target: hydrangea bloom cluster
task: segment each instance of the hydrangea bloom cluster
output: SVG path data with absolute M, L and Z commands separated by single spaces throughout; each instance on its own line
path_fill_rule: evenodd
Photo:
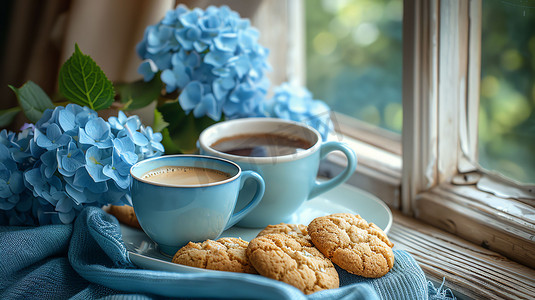
M 330 109 L 327 104 L 320 100 L 314 100 L 309 90 L 304 87 L 294 86 L 288 83 L 284 83 L 274 89 L 274 95 L 266 104 L 266 112 L 268 116 L 273 117 L 301 122 L 305 123 L 319 131 L 323 139 L 326 140 L 329 134 L 333 129 L 334 126 L 330 117 Z
M 225 6 L 217 7 L 211 6 L 204 10 L 198 8 L 191 10 L 180 4 L 173 10 L 168 11 L 161 21 L 146 28 L 143 40 L 137 46 L 138 55 L 144 60 L 138 70 L 148 82 L 161 70 L 160 78 L 165 83 L 167 92 L 179 91 L 179 104 L 186 113 L 192 112 L 196 118 L 207 116 L 218 122 L 222 115 L 229 119 L 262 115 L 262 103 L 270 84 L 264 73 L 271 68 L 267 62 L 268 50 L 257 43 L 259 35 L 258 31 L 250 25 L 249 20 L 240 18 L 238 14 Z
M 4 130 L 0 131 L 0 224 L 17 225 L 35 225 L 36 221 L 33 216 L 36 214 L 39 204 L 37 199 L 33 196 L 31 191 L 26 187 L 23 175 L 24 171 L 36 162 L 36 159 L 31 155 L 30 146 L 33 136 L 33 126 L 26 127 L 18 134 Z
M 2 132 L 0 140 L 0 221 L 15 225 L 28 224 L 71 223 L 85 205 L 101 206 L 109 204 L 121 205 L 130 202 L 129 188 L 131 179 L 129 168 L 138 161 L 147 158 L 160 155 L 165 151 L 160 142 L 162 138 L 161 134 L 153 132 L 151 128 L 142 126 L 138 116 L 127 117 L 122 111 L 117 117 L 110 117 L 107 122 L 91 109 L 74 104 L 69 104 L 65 107 L 58 106 L 54 110 L 48 109 L 36 124 L 18 134 Z

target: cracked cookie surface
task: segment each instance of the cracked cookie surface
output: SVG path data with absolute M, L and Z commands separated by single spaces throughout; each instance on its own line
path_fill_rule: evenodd
M 350 273 L 366 277 L 373 278 L 381 277 L 390 271 L 394 264 L 394 255 L 392 249 L 393 245 L 383 231 L 373 223 L 369 223 L 358 215 L 344 213 L 342 214 L 334 214 L 314 219 L 308 226 L 308 232 L 314 245 L 320 251 L 333 262 Z
M 277 234 L 268 234 L 257 237 L 250 241 L 247 250 L 247 255 L 251 263 L 259 274 L 277 280 L 285 282 L 296 287 L 306 294 L 310 294 L 319 291 L 339 287 L 339 279 L 338 274 L 331 261 L 315 248 L 311 244 L 310 246 L 304 245 L 299 241 L 287 234 L 275 233 Z
M 238 238 L 228 237 L 226 238 L 221 238 L 216 241 L 212 240 L 207 240 L 201 243 L 196 243 L 190 242 L 185 246 L 179 249 L 173 257 L 172 262 L 175 263 L 195 267 L 214 270 L 235 272 L 257 274 L 256 270 L 252 266 L 247 258 L 246 253 L 248 242 Z
M 304 246 L 312 247 L 313 245 L 309 235 L 308 234 L 307 226 L 300 224 L 293 224 L 281 223 L 274 225 L 269 225 L 263 229 L 260 233 L 258 233 L 257 237 L 269 234 L 288 234 L 299 242 Z

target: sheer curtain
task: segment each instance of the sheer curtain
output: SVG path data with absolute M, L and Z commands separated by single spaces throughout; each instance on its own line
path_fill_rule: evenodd
M 90 1 L 84 0 L 73 0 L 67 18 L 64 39 L 62 45 L 61 61 L 68 59 L 74 50 L 74 44 L 77 43 L 82 51 L 92 57 L 101 67 L 111 81 L 129 81 L 141 78 L 136 71 L 140 61 L 135 51 L 135 46 L 142 39 L 145 28 L 149 25 L 157 22 L 164 16 L 166 11 L 174 7 L 175 1 L 169 0 L 152 1 L 148 0 L 94 0 Z
M 167 10 L 175 6 L 175 0 L 160 0 L 156 1 L 146 0 L 49 0 L 45 1 L 25 0 L 9 1 L 9 10 L 3 31 L 0 83 L 0 109 L 10 108 L 17 105 L 16 98 L 7 85 L 19 87 L 30 79 L 43 88 L 52 99 L 57 91 L 57 76 L 60 66 L 74 52 L 74 43 L 78 44 L 82 52 L 91 56 L 103 70 L 111 81 L 128 81 L 138 79 L 137 67 L 140 61 L 135 51 L 135 46 L 142 38 L 145 27 L 158 21 Z M 20 113 L 11 129 L 16 130 L 26 121 Z
M 14 0 L 4 2 L 2 37 L 1 43 L 2 47 L 0 61 L 1 65 L 0 72 L 0 109 L 16 106 L 16 98 L 14 94 L 7 86 L 12 85 L 18 87 L 28 80 L 32 80 L 38 84 L 50 94 L 56 81 L 57 67 L 59 63 L 60 47 L 61 42 L 57 35 L 58 28 L 56 25 L 64 12 L 68 11 L 70 2 L 66 0 L 50 1 Z

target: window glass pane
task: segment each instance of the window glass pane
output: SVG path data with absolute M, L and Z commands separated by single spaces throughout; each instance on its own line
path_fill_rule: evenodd
M 489 169 L 496 170 L 513 179 L 526 183 L 535 181 L 535 3 L 527 1 L 484 0 L 482 4 L 482 42 L 481 65 L 481 90 L 479 120 L 479 161 L 482 166 Z
M 324 100 L 334 110 L 400 134 L 402 123 L 402 76 L 402 18 L 403 0 L 306 0 L 306 50 L 307 86 L 316 99 Z

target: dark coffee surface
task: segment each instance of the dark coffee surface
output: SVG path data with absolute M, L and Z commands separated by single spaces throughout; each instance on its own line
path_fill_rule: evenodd
M 211 145 L 212 148 L 218 151 L 233 155 L 253 157 L 273 157 L 294 154 L 307 149 L 313 145 L 302 138 L 277 134 L 265 133 L 267 134 L 260 134 L 240 135 L 231 137 L 223 138 Z

